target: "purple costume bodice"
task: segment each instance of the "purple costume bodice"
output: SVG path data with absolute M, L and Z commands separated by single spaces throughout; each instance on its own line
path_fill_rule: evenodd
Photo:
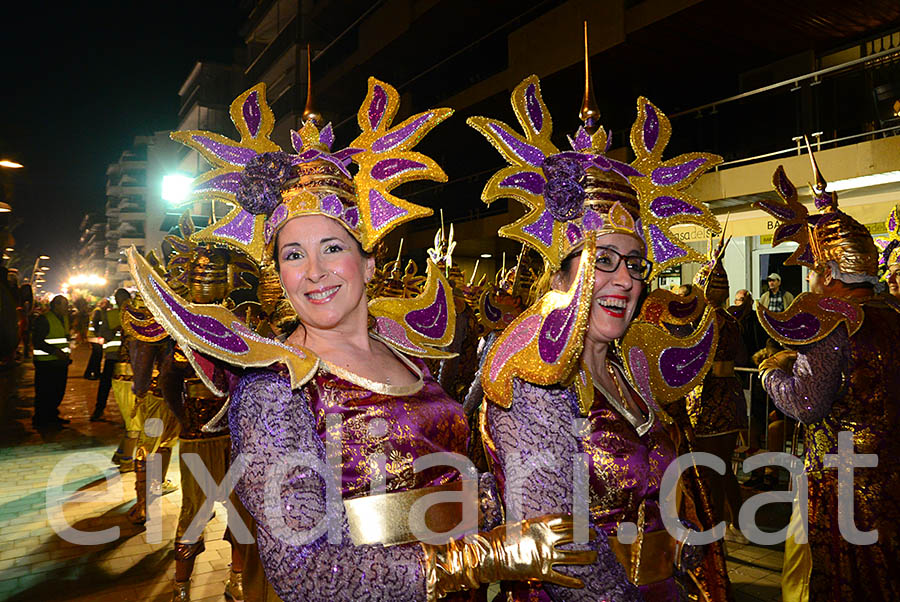
M 370 469 L 362 453 L 378 449 L 387 455 L 387 488 L 394 491 L 442 483 L 460 478 L 455 470 L 439 467 L 414 476 L 407 460 L 432 451 L 465 452 L 469 432 L 459 404 L 449 399 L 426 371 L 422 387 L 399 397 L 379 393 L 322 371 L 305 387 L 292 391 L 287 376 L 271 370 L 253 370 L 244 375 L 233 392 L 229 414 L 233 458 L 243 457 L 245 469 L 236 487 L 240 499 L 258 524 L 257 539 L 266 575 L 280 597 L 287 602 L 304 600 L 354 601 L 367 600 L 424 601 L 423 550 L 418 543 L 390 546 L 353 544 L 340 497 L 366 493 L 363 478 Z M 336 503 L 327 503 L 326 481 L 306 464 L 326 462 L 325 419 L 329 413 L 342 417 L 341 488 Z M 330 541 L 327 532 L 300 542 L 295 538 L 316 528 L 325 523 L 340 534 L 339 541 Z M 384 422 L 369 429 L 370 422 L 380 417 Z M 394 457 L 397 471 L 390 469 Z
M 513 402 L 509 410 L 485 401 L 484 434 L 485 445 L 501 494 L 507 502 L 507 521 L 517 520 L 510 501 L 520 495 L 522 519 L 573 510 L 574 464 L 578 454 L 587 454 L 589 471 L 590 523 L 602 535 L 588 544 L 572 545 L 572 549 L 594 549 L 599 553 L 595 565 L 558 567 L 558 571 L 582 578 L 584 589 L 572 589 L 550 585 L 503 584 L 513 599 L 533 601 L 642 600 L 642 594 L 653 600 L 677 599 L 673 579 L 655 585 L 654 592 L 641 591 L 629 582 L 605 535 L 615 534 L 617 525 L 623 520 L 637 523 L 637 508 L 646 501 L 646 532 L 662 528 L 658 508 L 659 485 L 664 471 L 675 456 L 674 445 L 658 421 L 651 419 L 649 426 L 641 424 L 640 433 L 598 390 L 583 433 L 575 432 L 580 417 L 575 390 L 556 387 L 543 387 L 516 379 L 513 388 Z M 520 489 L 510 497 L 510 489 Z M 520 479 L 520 487 L 513 486 Z

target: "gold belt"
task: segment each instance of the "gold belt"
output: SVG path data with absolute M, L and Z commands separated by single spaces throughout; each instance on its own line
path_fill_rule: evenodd
M 734 376 L 734 361 L 714 361 L 711 370 L 714 377 L 729 377 Z
M 622 544 L 616 536 L 609 536 L 608 541 L 618 560 L 624 568 L 630 582 L 638 586 L 660 582 L 671 577 L 674 573 L 674 563 L 678 542 L 665 529 L 643 534 L 642 538 L 631 544 Z
M 445 485 L 345 499 L 343 502 L 349 524 L 351 539 L 355 545 L 380 544 L 386 546 L 419 541 L 409 526 L 410 512 L 415 502 L 430 494 L 444 492 L 462 492 L 456 498 L 464 497 L 461 502 L 436 503 L 429 506 L 425 515 L 425 524 L 432 532 L 460 534 L 477 529 L 477 483 L 473 483 L 463 491 L 462 481 L 456 481 Z M 463 524 L 463 503 L 476 510 L 474 524 Z

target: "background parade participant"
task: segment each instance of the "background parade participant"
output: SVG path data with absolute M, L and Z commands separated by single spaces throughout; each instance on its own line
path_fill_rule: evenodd
M 98 320 L 93 325 L 97 337 L 101 340 L 104 354 L 104 362 L 99 381 L 96 403 L 90 418 L 91 422 L 100 421 L 105 410 L 115 371 L 119 361 L 119 356 L 122 343 L 121 316 L 122 307 L 132 298 L 130 294 L 124 287 L 116 290 L 114 296 L 116 307 L 100 311 L 97 315 Z
M 367 303 L 364 284 L 375 268 L 369 251 L 393 226 L 429 211 L 389 194 L 403 180 L 446 177 L 433 160 L 408 150 L 452 111 L 437 109 L 422 113 L 391 129 L 400 95 L 391 87 L 371 77 L 367 97 L 357 116 L 363 132 L 348 149 L 331 153 L 331 126 L 319 129 L 310 118 L 293 137 L 297 155 L 282 154 L 268 138 L 275 123 L 261 83 L 237 98 L 231 112 L 243 140 L 205 144 L 213 134 L 194 132 L 172 134 L 197 149 L 224 173 L 239 176 L 232 199 L 240 208 L 225 218 L 257 262 L 267 253 L 276 253 L 282 285 L 301 322 L 285 342 L 267 340 L 239 324 L 222 306 L 184 305 L 134 251 L 130 253 L 131 270 L 149 307 L 184 349 L 208 388 L 221 391 L 196 358 L 197 351 L 247 369 L 233 390 L 229 415 L 234 452 L 247 462 L 236 491 L 258 525 L 256 534 L 267 577 L 284 600 L 432 600 L 499 579 L 547 579 L 570 585 L 579 583 L 554 571 L 554 564 L 591 562 L 592 554 L 557 551 L 556 545 L 571 541 L 571 519 L 548 517 L 502 526 L 469 539 L 442 544 L 420 543 L 403 517 L 424 492 L 459 491 L 461 475 L 455 468 L 441 465 L 414 472 L 412 462 L 433 452 L 465 452 L 468 431 L 461 407 L 441 390 L 418 357 L 444 357 L 437 349 L 449 343 L 455 326 L 449 284 L 432 265 L 424 292 L 414 299 L 382 299 Z M 324 463 L 330 445 L 339 467 L 344 512 L 326 509 L 325 482 L 316 474 L 284 462 L 303 453 Z M 288 469 L 274 495 L 282 518 L 275 522 L 264 501 L 272 470 Z M 324 533 L 306 543 L 296 540 L 323 519 L 343 536 L 337 544 Z M 431 528 L 442 532 L 459 525 L 459 513 L 451 512 Z M 496 523 L 498 516 L 487 495 L 482 506 L 487 519 Z M 226 164 L 218 153 L 245 157 L 242 165 Z M 355 178 L 348 174 L 351 158 L 360 168 Z M 343 422 L 341 432 L 328 431 L 335 418 Z M 384 493 L 368 494 L 373 483 L 382 483 Z M 215 172 L 200 177 L 208 182 Z
M 718 343 L 712 368 L 706 375 L 701 386 L 687 395 L 686 406 L 695 438 L 695 451 L 710 453 L 721 459 L 726 467 L 724 476 L 708 468 L 703 471 L 713 503 L 716 522 L 728 519 L 726 539 L 740 543 L 749 543 L 736 525 L 741 502 L 740 488 L 732 467 L 732 459 L 739 431 L 747 428 L 747 409 L 741 381 L 737 377 L 733 367 L 743 344 L 739 322 L 724 308 L 729 296 L 729 281 L 722 262 L 727 244 L 723 236 L 715 250 L 710 249 L 710 260 L 701 267 L 694 279 L 694 284 L 701 288 L 710 307 L 714 309 L 718 332 Z
M 896 206 L 891 212 L 885 222 L 885 226 L 888 233 L 887 237 L 876 238 L 875 242 L 881 250 L 879 264 L 885 270 L 882 279 L 887 282 L 889 294 L 900 298 L 900 206 Z
M 681 566 L 681 547 L 663 527 L 659 499 L 662 474 L 676 456 L 675 444 L 664 426 L 648 380 L 637 385 L 626 376 L 622 358 L 652 366 L 645 353 L 661 352 L 671 343 L 697 359 L 676 398 L 700 381 L 710 362 L 715 326 L 708 315 L 700 328 L 702 336 L 681 341 L 658 328 L 629 356 L 616 357 L 613 348 L 626 332 L 652 275 L 689 257 L 692 261 L 703 257 L 677 245 L 668 228 L 677 223 L 686 209 L 703 217 L 693 219 L 716 231 L 719 223 L 698 203 L 691 204 L 682 192 L 698 176 L 722 158 L 701 152 L 672 159 L 673 177 L 664 179 L 669 185 L 657 188 L 645 175 L 661 168 L 661 156 L 671 133 L 669 122 L 657 108 L 641 97 L 631 140 L 638 157 L 630 166 L 606 157 L 607 133 L 596 125 L 588 74 L 582 116 L 586 124 L 571 139 L 573 151 L 560 152 L 550 140 L 552 127 L 536 75 L 523 80 L 512 93 L 512 105 L 525 136 L 496 120 L 473 116 L 469 121 L 510 163 L 491 178 L 482 195 L 487 203 L 506 196 L 522 202 L 531 210 L 523 219 L 501 229 L 500 234 L 529 244 L 545 258 L 545 281 L 553 288 L 509 325 L 488 354 L 481 372 L 485 397 L 481 420 L 486 451 L 503 496 L 521 492 L 521 506 L 506 504 L 507 517 L 517 518 L 572 511 L 573 458 L 583 453 L 588 459 L 590 522 L 603 535 L 590 545 L 599 552 L 596 566 L 571 568 L 568 572 L 584 580 L 584 590 L 568 590 L 549 584 L 503 584 L 509 600 L 677 600 L 676 565 Z M 616 536 L 621 522 L 636 524 L 639 534 L 634 544 L 622 544 Z M 656 219 L 648 211 L 652 198 L 671 198 L 666 210 L 667 221 Z M 528 473 L 526 482 L 517 482 L 523 466 Z M 654 380 L 666 383 L 667 374 L 654 373 Z M 641 220 L 648 239 L 641 238 L 637 224 Z
M 895 433 L 900 402 L 900 351 L 895 343 L 900 337 L 900 305 L 890 295 L 876 294 L 878 254 L 867 228 L 838 208 L 836 193 L 826 192 L 826 183 L 812 159 L 817 183 L 813 186 L 815 205 L 823 213 L 812 218 L 797 200 L 797 191 L 780 166 L 774 177 L 775 189 L 786 203 L 770 207 L 766 201 L 757 204 L 783 221 L 774 235 L 773 245 L 780 241 L 781 232 L 795 232 L 792 239 L 800 244 L 792 259 L 811 268 L 809 273 L 810 293 L 799 296 L 790 309 L 780 315 L 760 310 L 760 322 L 775 340 L 794 349 L 777 354 L 759 364 L 764 386 L 778 408 L 805 424 L 805 468 L 808 481 L 808 545 L 795 543 L 793 534 L 803 530 L 802 493 L 795 504 L 785 548 L 782 590 L 785 601 L 900 600 L 900 532 L 900 441 Z M 851 523 L 860 532 L 878 531 L 875 542 L 850 541 L 843 525 L 850 510 L 839 503 L 839 474 L 847 470 L 829 465 L 828 455 L 837 453 L 842 433 L 851 434 L 854 454 L 876 454 L 878 465 L 853 470 Z
M 35 411 L 33 422 L 35 428 L 56 428 L 70 421 L 60 417 L 58 408 L 65 394 L 68 368 L 71 363 L 69 356 L 69 331 L 68 300 L 63 295 L 57 295 L 51 300 L 49 311 L 36 317 L 34 321 L 32 338 L 34 347 L 33 358 L 35 369 L 34 383 L 35 391 Z

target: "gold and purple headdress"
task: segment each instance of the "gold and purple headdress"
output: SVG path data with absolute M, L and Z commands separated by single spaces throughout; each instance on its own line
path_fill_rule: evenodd
M 723 233 L 714 249 L 712 238 L 709 242 L 708 261 L 701 266 L 694 278 L 693 283 L 702 290 L 704 295 L 709 299 L 711 293 L 715 292 L 727 298 L 729 289 L 729 283 L 727 274 L 722 263 L 727 246 L 731 239 L 730 237 L 726 240 Z
M 390 231 L 405 222 L 431 214 L 432 210 L 407 202 L 390 193 L 402 183 L 424 179 L 446 182 L 446 175 L 432 159 L 411 150 L 426 133 L 452 113 L 452 109 L 440 108 L 420 113 L 393 127 L 392 123 L 399 106 L 399 95 L 393 87 L 370 77 L 367 95 L 356 117 L 362 133 L 346 148 L 333 152 L 334 135 L 330 123 L 319 130 L 314 118 L 307 120 L 299 132 L 292 131 L 293 154 L 283 152 L 269 137 L 274 127 L 274 116 L 265 99 L 265 84 L 258 84 L 242 94 L 232 103 L 230 113 L 241 139 L 237 141 L 206 131 L 172 132 L 172 138 L 198 151 L 215 167 L 196 179 L 189 201 L 212 198 L 235 206 L 226 216 L 193 236 L 196 242 L 212 242 L 237 248 L 261 263 L 270 250 L 278 230 L 290 219 L 303 215 L 324 215 L 339 221 L 368 252 Z M 350 171 L 351 161 L 359 166 L 354 176 Z
M 720 225 L 707 208 L 687 191 L 700 175 L 721 161 L 721 157 L 708 153 L 689 153 L 664 161 L 661 156 L 671 136 L 671 124 L 665 115 L 644 97 L 638 99 L 638 117 L 631 130 L 631 143 L 637 158 L 629 165 L 606 156 L 610 139 L 602 126 L 591 134 L 594 112 L 569 140 L 572 151 L 560 151 L 551 141 L 552 119 L 542 99 L 539 79 L 533 75 L 522 81 L 512 92 L 512 106 L 525 135 L 520 135 L 505 123 L 483 117 L 471 117 L 467 123 L 484 135 L 510 164 L 488 180 L 481 197 L 488 204 L 499 198 L 512 198 L 526 205 L 528 213 L 513 224 L 502 227 L 499 234 L 525 243 L 539 252 L 550 270 L 558 270 L 562 260 L 583 244 L 586 232 L 631 234 L 645 244 L 648 258 L 654 263 L 653 276 L 672 265 L 693 261 L 704 262 L 705 258 L 675 237 L 671 230 L 673 226 L 688 223 L 699 225 L 717 233 Z M 586 90 L 591 82 L 587 73 Z
M 773 184 L 783 203 L 771 201 L 756 201 L 754 206 L 767 212 L 781 222 L 773 238 L 773 246 L 788 240 L 796 241 L 800 245 L 785 263 L 806 266 L 810 268 L 825 266 L 832 262 L 835 269 L 834 277 L 848 282 L 868 281 L 877 284 L 878 251 L 867 228 L 852 217 L 839 209 L 837 193 L 826 190 L 827 183 L 820 171 L 807 141 L 815 182 L 810 185 L 816 208 L 820 211 L 819 215 L 809 216 L 807 209 L 798 201 L 796 188 L 779 165 L 773 177 Z

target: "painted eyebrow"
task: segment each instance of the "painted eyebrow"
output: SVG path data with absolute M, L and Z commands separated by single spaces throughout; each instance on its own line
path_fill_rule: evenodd
M 615 245 L 611 244 L 607 245 L 598 246 L 597 249 L 604 249 L 613 250 L 619 253 L 619 248 Z M 640 250 L 634 249 L 623 256 L 636 257 L 641 257 Z

